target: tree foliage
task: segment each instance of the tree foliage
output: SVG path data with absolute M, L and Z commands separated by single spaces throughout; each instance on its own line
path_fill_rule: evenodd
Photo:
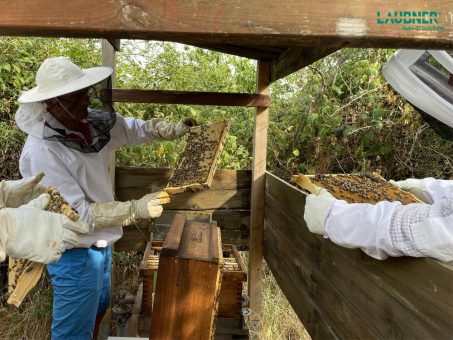
M 0 174 L 0 179 L 11 179 L 20 177 L 18 169 L 18 160 L 25 136 L 15 125 L 14 116 L 18 106 L 17 99 L 21 92 L 35 86 L 35 74 L 42 62 L 48 57 L 62 55 L 66 55 L 84 67 L 100 64 L 101 56 L 98 41 L 90 40 L 56 39 L 0 37 L 0 44 L 0 85 L 0 160 L 2 167 Z
M 271 85 L 272 103 L 270 114 L 268 153 L 268 169 L 286 178 L 294 172 L 350 172 L 380 169 L 385 177 L 394 179 L 431 176 L 447 178 L 453 176 L 452 143 L 444 141 L 434 134 L 407 103 L 388 86 L 381 74 L 382 66 L 394 51 L 374 49 L 343 49 Z M 177 44 L 157 42 L 125 41 L 117 57 L 117 87 L 124 88 L 235 92 L 254 92 L 256 63 L 251 60 Z M 18 178 L 17 161 L 25 135 L 15 127 L 14 116 L 20 91 L 33 87 L 36 71 L 44 59 L 51 56 L 66 55 L 83 68 L 101 64 L 101 45 L 99 40 L 67 39 L 0 38 L 0 113 L 0 155 L 3 167 L 0 177 L 5 178 Z M 114 106 L 121 115 L 140 118 L 165 117 L 175 122 L 186 116 L 192 116 L 202 124 L 225 118 L 231 120 L 232 124 L 220 164 L 221 168 L 242 169 L 249 168 L 251 164 L 254 110 L 250 108 L 119 103 Z M 117 153 L 118 165 L 143 166 L 174 166 L 178 154 L 184 145 L 184 141 L 152 143 L 136 147 L 123 147 Z

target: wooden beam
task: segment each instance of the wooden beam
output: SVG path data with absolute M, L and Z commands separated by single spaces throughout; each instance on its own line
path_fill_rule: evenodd
M 185 210 L 185 209 L 199 211 L 213 209 L 250 209 L 250 189 L 234 190 L 217 190 L 210 189 L 196 192 L 185 192 L 173 195 L 171 195 L 171 202 L 164 207 L 176 210 L 180 209 Z M 116 195 L 119 200 L 123 201 L 133 199 L 138 199 L 151 191 L 147 187 L 140 189 L 137 188 L 117 190 Z
M 269 0 L 230 1 L 218 0 L 192 2 L 183 0 L 166 1 L 156 0 L 136 0 L 130 3 L 119 0 L 101 0 L 95 1 L 81 0 L 63 1 L 41 0 L 2 1 L 0 16 L 0 35 L 88 37 L 147 39 L 164 40 L 195 44 L 209 44 L 302 46 L 325 45 L 341 40 L 350 46 L 383 47 L 391 48 L 402 47 L 451 49 L 453 32 L 452 16 L 453 0 L 436 0 L 424 1 L 402 0 L 390 3 L 377 0 L 360 1 L 354 0 L 325 0 L 311 1 L 289 0 L 284 2 Z M 403 18 L 411 23 L 405 25 Z M 404 17 L 398 15 L 401 10 Z
M 124 89 L 114 89 L 112 92 L 112 102 L 119 102 L 146 103 L 173 104 L 202 105 L 229 106 L 260 107 L 268 107 L 271 101 L 270 96 L 259 94 L 237 93 L 206 92 L 186 91 L 152 90 Z M 101 93 L 101 99 L 108 97 L 109 93 L 105 91 Z
M 235 55 L 252 59 L 276 59 L 281 52 L 285 50 L 285 47 L 277 46 L 278 47 L 266 46 L 249 46 L 227 45 L 193 45 L 193 46 L 201 48 L 229 54 Z
M 272 61 L 271 80 L 273 82 L 286 76 L 336 51 L 342 47 L 339 43 L 337 46 L 314 46 L 310 48 L 304 47 L 291 47 L 284 51 L 277 59 Z
M 172 174 L 173 170 L 169 168 L 150 168 L 128 167 L 116 167 L 116 191 L 120 191 L 126 189 L 146 190 L 150 191 L 153 187 L 164 188 Z M 251 170 L 235 170 L 217 169 L 213 178 L 210 189 L 234 190 L 239 189 L 250 189 L 251 183 Z
M 121 40 L 119 39 L 107 39 L 110 44 L 114 49 L 117 52 L 119 52 L 121 48 Z
M 116 80 L 116 53 L 114 48 L 107 39 L 102 39 L 102 65 L 109 67 L 113 69 L 112 75 L 101 83 L 101 94 L 102 92 L 101 100 L 103 105 L 103 109 L 110 112 L 113 110 L 112 93 L 112 88 L 114 87 Z
M 264 214 L 265 173 L 266 169 L 268 119 L 269 111 L 267 108 L 256 108 L 253 144 L 252 177 L 252 184 L 250 208 L 251 212 L 250 235 L 249 280 L 249 288 L 250 306 L 252 310 L 251 321 L 251 328 L 258 329 L 260 326 L 259 322 L 261 313 L 261 289 L 263 254 L 263 236 Z M 257 93 L 265 95 L 269 95 L 270 75 L 270 61 L 258 61 L 257 70 Z
M 103 39 L 102 42 L 102 65 L 113 68 L 113 72 L 111 76 L 102 82 L 101 86 L 103 90 L 100 90 L 104 93 L 108 93 L 108 96 L 104 96 L 103 105 L 104 110 L 109 111 L 113 111 L 113 103 L 111 99 L 111 89 L 115 84 L 116 79 L 115 75 L 116 67 L 116 55 L 115 50 L 111 44 L 107 40 Z M 115 166 L 116 160 L 115 153 L 114 151 L 109 154 L 109 172 L 111 180 L 113 190 L 115 190 Z
M 112 67 L 113 71 L 112 75 L 101 83 L 101 87 L 110 94 L 110 95 L 107 99 L 103 101 L 103 109 L 106 111 L 113 112 L 113 104 L 111 100 L 111 89 L 114 86 L 116 78 L 115 79 L 116 63 L 116 54 L 113 45 L 109 42 L 103 38 L 102 43 L 102 66 Z M 108 170 L 113 193 L 115 193 L 115 179 L 116 157 L 115 151 L 110 151 L 108 157 Z M 116 271 L 112 256 L 110 282 L 113 291 L 115 289 L 116 275 Z M 111 244 L 112 255 L 115 250 L 115 244 Z M 113 305 L 113 294 L 111 294 L 110 299 L 110 304 Z
M 175 209 L 192 210 L 196 211 L 214 209 L 233 209 L 250 210 L 250 189 L 251 177 L 249 171 L 217 170 L 214 176 L 210 189 L 194 192 L 186 192 L 171 196 L 171 203 L 166 205 L 164 209 Z M 116 179 L 116 186 L 115 190 L 117 199 L 121 201 L 140 198 L 152 190 L 165 187 L 172 172 L 170 169 L 150 169 L 124 168 L 120 167 L 116 169 L 117 174 Z

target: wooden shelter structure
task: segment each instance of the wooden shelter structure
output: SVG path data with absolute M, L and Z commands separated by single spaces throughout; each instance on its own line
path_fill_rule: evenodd
M 267 261 L 283 291 L 312 336 L 317 338 L 450 338 L 453 334 L 453 267 L 433 260 L 402 258 L 378 262 L 355 250 L 343 249 L 307 231 L 303 221 L 304 194 L 266 171 L 268 108 L 270 104 L 269 84 L 343 47 L 453 49 L 453 0 L 401 0 L 397 2 L 370 0 L 289 0 L 282 2 L 271 0 L 228 1 L 222 0 L 199 1 L 169 0 L 100 0 L 96 1 L 78 0 L 59 2 L 48 0 L 17 0 L 4 3 L 0 12 L 0 33 L 5 35 L 103 38 L 103 64 L 115 68 L 115 51 L 120 50 L 120 39 L 139 39 L 173 41 L 258 60 L 256 93 L 219 93 L 117 89 L 106 84 L 103 99 L 106 104 L 125 101 L 150 103 L 245 106 L 256 107 L 253 146 L 252 172 L 218 170 L 211 189 L 200 193 L 184 193 L 171 203 L 170 210 L 211 210 L 219 226 L 223 228 L 223 239 L 250 251 L 249 276 L 249 295 L 256 322 L 261 312 L 260 286 L 263 258 Z M 149 192 L 149 188 L 164 183 L 170 175 L 170 170 L 117 168 L 114 183 L 118 199 L 128 199 Z M 117 245 L 118 249 L 137 249 L 145 245 L 131 230 Z

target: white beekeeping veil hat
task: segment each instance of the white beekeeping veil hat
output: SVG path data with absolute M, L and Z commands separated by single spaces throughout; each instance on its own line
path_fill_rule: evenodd
M 29 90 L 22 93 L 18 100 L 21 103 L 28 103 L 37 102 L 56 97 L 83 89 L 100 82 L 112 74 L 112 68 L 108 67 L 95 67 L 86 69 L 82 69 L 73 63 L 67 57 L 61 56 L 59 57 L 49 58 L 45 60 L 38 70 L 36 76 L 36 82 L 37 86 Z
M 15 115 L 16 123 L 22 131 L 39 138 L 43 138 L 44 134 L 44 123 L 54 118 L 47 112 L 46 105 L 43 101 L 83 89 L 100 82 L 112 74 L 112 69 L 109 67 L 95 67 L 86 69 L 82 69 L 65 56 L 60 56 L 46 59 L 37 71 L 36 78 L 36 87 L 22 93 L 18 100 L 21 105 Z
M 383 75 L 393 88 L 417 109 L 432 128 L 444 138 L 453 139 L 453 85 L 448 81 L 453 73 L 453 58 L 445 51 L 423 50 L 408 50 L 404 49 L 398 51 L 388 60 L 383 69 Z

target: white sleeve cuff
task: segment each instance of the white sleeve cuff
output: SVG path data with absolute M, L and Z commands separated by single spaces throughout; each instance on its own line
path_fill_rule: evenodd
M 423 255 L 437 259 L 446 262 L 453 261 L 453 214 L 448 215 L 450 216 L 442 217 L 429 218 L 420 222 L 415 223 L 410 226 L 416 247 Z

